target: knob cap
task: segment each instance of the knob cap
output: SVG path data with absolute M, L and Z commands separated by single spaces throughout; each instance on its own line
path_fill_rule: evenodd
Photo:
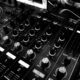
M 44 58 L 40 61 L 40 65 L 42 69 L 46 69 L 50 67 L 51 64 L 50 63 L 49 59 L 46 57 Z
M 66 78 L 67 73 L 66 69 L 63 65 L 62 67 L 57 68 L 56 73 L 57 75 L 56 76 L 57 80 L 62 80 L 65 76 Z

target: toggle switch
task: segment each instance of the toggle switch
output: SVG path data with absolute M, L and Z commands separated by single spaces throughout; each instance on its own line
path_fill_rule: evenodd
M 50 67 L 51 65 L 50 60 L 46 57 L 44 58 L 40 61 L 40 67 L 44 70 Z
M 61 80 L 67 76 L 67 71 L 65 67 L 63 66 L 56 69 L 56 78 L 57 80 Z

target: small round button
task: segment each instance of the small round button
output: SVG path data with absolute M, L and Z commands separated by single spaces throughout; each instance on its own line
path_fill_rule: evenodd
M 33 29 L 32 28 L 29 32 L 30 37 L 31 36 L 35 36 L 35 30 Z
M 40 65 L 42 69 L 46 69 L 50 67 L 51 64 L 49 59 L 47 57 L 43 58 L 40 62 Z

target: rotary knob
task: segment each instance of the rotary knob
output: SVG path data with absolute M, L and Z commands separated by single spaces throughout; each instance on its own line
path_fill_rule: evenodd
M 3 27 L 3 28 L 5 35 L 9 34 L 10 32 L 10 28 L 8 27 Z
M 41 38 L 42 43 L 43 42 L 46 42 L 47 40 L 47 36 L 45 35 L 44 34 Z
M 64 41 L 65 39 L 65 37 L 63 33 L 61 36 L 60 34 L 59 41 Z
M 66 57 L 64 60 L 64 66 L 68 66 L 71 62 L 71 57 Z
M 57 67 L 56 74 L 56 78 L 57 80 L 61 80 L 67 76 L 67 71 L 65 67 L 63 66 L 58 68 Z
M 49 68 L 51 64 L 49 59 L 46 57 L 44 58 L 40 61 L 40 65 L 43 70 Z
M 25 28 L 23 24 L 20 24 L 19 29 L 19 31 L 24 31 L 24 27 Z
M 60 48 L 61 47 L 61 43 L 62 42 L 59 41 L 55 42 L 54 47 L 56 48 Z
M 50 29 L 49 28 L 46 32 L 46 35 L 49 36 L 52 34 L 52 30 Z
M 30 38 L 28 35 L 25 35 L 23 39 L 23 42 L 29 42 Z
M 12 34 L 14 37 L 18 36 L 18 30 L 14 29 L 12 32 Z
M 34 53 L 33 49 L 28 49 L 26 55 L 24 56 L 31 60 L 34 60 L 36 56 L 35 51 Z
M 1 6 L 0 8 L 0 19 L 2 16 L 3 12 L 3 8 Z
M 35 30 L 33 29 L 32 28 L 29 32 L 30 37 L 31 36 L 35 36 Z
M 49 56 L 55 56 L 56 54 L 56 49 L 55 48 L 51 48 L 49 52 Z
M 41 49 L 41 42 L 37 42 L 35 45 L 36 50 L 37 49 Z
M 38 25 L 36 25 L 35 28 L 36 31 L 39 31 L 40 30 L 40 26 Z

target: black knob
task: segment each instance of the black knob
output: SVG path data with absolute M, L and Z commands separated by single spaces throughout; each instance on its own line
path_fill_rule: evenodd
M 60 34 L 59 41 L 64 41 L 65 39 L 65 37 L 63 33 L 61 36 Z
M 10 28 L 8 27 L 3 27 L 3 30 L 5 34 L 6 35 L 10 33 Z
M 66 57 L 64 60 L 64 66 L 68 66 L 71 62 L 71 57 Z
M 23 42 L 29 42 L 30 38 L 28 35 L 25 35 L 23 39 Z
M 28 49 L 26 55 L 24 56 L 31 60 L 35 59 L 36 55 L 34 51 L 32 50 L 34 49 Z
M 18 37 L 18 30 L 14 29 L 12 32 L 12 36 L 16 37 L 17 35 Z
M 25 25 L 27 28 L 30 24 L 29 19 L 26 19 L 25 24 Z
M 54 43 L 54 47 L 56 48 L 60 48 L 61 47 L 61 43 L 62 42 L 58 41 Z
M 24 31 L 25 27 L 23 24 L 20 24 L 19 29 L 19 31 Z
M 58 80 L 62 80 L 65 76 L 66 78 L 67 72 L 67 71 L 65 67 L 63 66 L 56 69 L 56 79 Z
M 52 34 L 52 30 L 50 29 L 49 28 L 46 32 L 46 35 L 49 36 Z
M 35 36 L 35 30 L 33 29 L 32 28 L 29 32 L 30 37 L 31 36 Z
M 49 59 L 46 57 L 44 58 L 40 61 L 40 66 L 43 70 L 49 68 L 51 64 Z
M 51 48 L 49 52 L 49 56 L 55 56 L 56 54 L 56 50 L 53 46 L 53 48 Z
M 42 42 L 46 42 L 47 41 L 47 37 L 48 36 L 45 35 L 41 36 L 41 40 Z
M 36 25 L 35 28 L 36 31 L 39 31 L 40 30 L 40 26 L 38 25 Z
M 41 42 L 36 42 L 35 47 L 37 49 L 41 49 Z

